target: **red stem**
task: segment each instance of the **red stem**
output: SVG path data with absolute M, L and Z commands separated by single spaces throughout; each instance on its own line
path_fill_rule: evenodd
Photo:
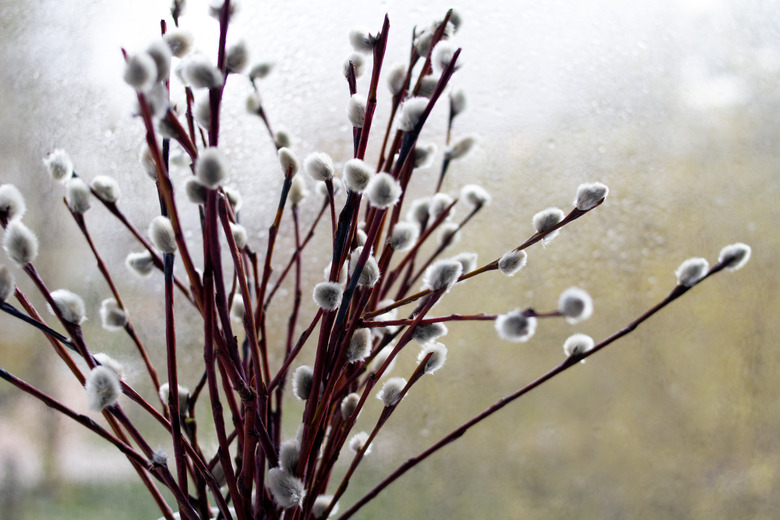
M 604 339 L 587 352 L 569 357 L 560 364 L 543 375 L 515 392 L 501 399 L 485 410 L 460 426 L 418 455 L 409 459 L 370 491 L 348 510 L 337 519 L 345 520 L 351 517 L 364 505 L 402 475 L 440 449 L 461 437 L 470 428 L 498 411 L 513 401 L 585 359 L 636 329 L 643 322 L 688 291 L 690 287 L 676 286 L 666 298 L 641 315 L 624 328 Z M 715 266 L 707 276 L 719 271 L 722 266 Z

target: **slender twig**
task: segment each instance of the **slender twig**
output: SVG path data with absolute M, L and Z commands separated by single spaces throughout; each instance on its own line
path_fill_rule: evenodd
M 51 338 L 75 350 L 71 340 L 58 332 L 52 329 L 45 324 L 23 313 L 7 302 L 0 302 L 0 310 L 29 324 L 38 329 Z
M 109 202 L 102 199 L 98 196 L 94 188 L 91 188 L 93 195 L 102 202 L 106 209 L 116 217 L 131 233 L 136 239 L 150 253 L 154 266 L 162 271 L 163 267 L 163 259 L 154 247 L 129 220 L 119 208 L 117 204 L 113 202 Z M 174 282 L 176 286 L 182 293 L 188 301 L 190 301 L 193 305 L 197 305 L 187 286 L 174 275 Z
M 134 343 L 146 367 L 155 389 L 159 391 L 160 385 L 159 377 L 156 370 L 152 363 L 144 346 L 134 329 L 131 319 L 117 288 L 104 261 L 98 251 L 87 228 L 85 220 L 82 214 L 74 212 L 65 202 L 75 222 L 84 236 L 97 263 L 98 268 L 112 293 L 117 304 L 126 314 L 126 323 L 124 328 Z
M 357 150 L 356 156 L 359 160 L 364 158 L 377 101 L 377 88 L 389 34 L 389 19 L 386 14 L 381 31 L 373 48 L 373 63 L 372 76 L 368 94 L 364 121 Z
M 41 401 L 47 406 L 79 423 L 114 445 L 142 472 L 141 468 L 147 467 L 149 463 L 148 459 L 137 453 L 125 442 L 111 434 L 89 417 L 75 412 L 55 399 L 22 380 L 0 367 L 0 377 L 13 385 L 17 388 Z M 173 513 L 163 500 L 156 501 L 163 514 L 167 520 L 174 520 Z
M 165 307 L 165 320 L 166 326 L 165 331 L 168 373 L 169 391 L 168 406 L 171 412 L 172 437 L 174 454 L 178 477 L 178 483 L 186 495 L 187 489 L 187 477 L 184 450 L 182 445 L 181 416 L 178 379 L 176 347 L 176 339 L 174 318 L 173 283 L 172 278 L 174 258 L 174 254 L 166 253 L 164 257 Z
M 409 459 L 365 495 L 348 510 L 338 517 L 338 520 L 345 520 L 351 517 L 364 505 L 402 475 L 440 449 L 458 439 L 473 426 L 477 424 L 525 394 L 604 348 L 636 329 L 639 325 L 692 288 L 678 285 L 670 292 L 668 296 L 645 312 L 626 326 L 598 343 L 591 349 L 583 353 L 573 355 L 543 375 L 511 394 L 501 399 L 485 410 L 460 426 L 416 456 Z M 723 265 L 719 264 L 711 269 L 707 277 L 723 269 Z
M 389 406 L 385 406 L 382 410 L 378 419 L 367 439 L 356 453 L 347 471 L 335 493 L 328 508 L 323 516 L 327 518 L 329 514 L 346 489 L 354 472 L 372 443 L 379 431 L 387 421 L 406 395 L 411 387 L 421 378 L 425 371 L 425 366 L 433 353 L 428 353 L 418 365 L 412 375 L 402 389 L 396 402 Z
M 442 252 L 452 244 L 456 234 L 461 231 L 464 226 L 476 215 L 483 206 L 479 205 L 473 208 L 469 213 L 457 226 L 449 235 L 445 236 L 434 252 L 430 256 L 418 269 L 416 273 L 407 281 L 405 281 L 405 285 L 408 287 L 414 284 L 424 272 Z
M 521 251 L 542 240 L 550 234 L 592 210 L 582 211 L 574 208 L 562 221 L 549 229 L 541 233 L 536 233 L 520 245 L 513 249 L 513 251 Z M 364 317 L 365 320 L 385 313 L 393 309 L 415 301 L 431 293 L 430 289 L 425 289 L 402 299 L 394 302 L 382 308 L 367 313 Z M 457 283 L 460 283 L 479 274 L 498 269 L 499 258 L 487 264 L 460 276 Z M 595 207 L 601 204 L 603 200 Z
M 311 225 L 305 237 L 298 247 L 297 246 L 286 266 L 279 276 L 271 290 L 269 291 L 265 301 L 265 307 L 269 306 L 273 297 L 278 290 L 291 269 L 295 265 L 303 251 L 313 237 L 318 224 L 325 212 L 329 206 L 329 201 L 326 199 L 317 215 Z
M 244 326 L 250 345 L 254 370 L 255 388 L 256 396 L 247 396 L 247 414 L 255 405 L 255 399 L 266 403 L 269 395 L 264 379 L 271 379 L 268 375 L 261 372 L 258 353 L 259 349 L 252 312 L 244 312 Z M 243 262 L 230 229 L 230 223 L 227 217 L 227 208 L 225 199 L 220 200 L 220 217 L 228 245 L 238 274 L 238 278 L 241 295 L 246 309 L 251 309 L 251 300 L 248 285 L 244 273 Z M 268 432 L 263 423 L 262 417 L 257 416 L 253 419 L 252 428 L 246 431 L 252 433 L 252 437 L 260 442 L 266 457 L 274 465 L 279 462 Z M 253 423 L 255 418 L 259 424 Z
M 77 349 L 72 343 L 69 338 L 64 338 L 67 342 L 59 341 L 54 336 L 46 334 L 47 339 L 57 354 L 64 362 L 79 383 L 83 386 L 85 382 L 85 378 L 73 359 L 68 352 L 61 345 L 65 345 L 73 351 L 78 353 Z M 41 315 L 35 309 L 25 295 L 17 286 L 15 293 L 16 298 L 28 313 L 31 318 L 44 325 L 49 329 Z
M 146 140 L 156 168 L 157 178 L 157 185 L 164 208 L 164 213 L 170 220 L 179 252 L 186 271 L 189 277 L 194 299 L 198 307 L 202 309 L 201 294 L 201 283 L 188 249 L 183 234 L 177 208 L 175 204 L 172 184 L 163 158 L 155 136 L 155 131 L 150 109 L 144 94 L 139 92 L 137 97 L 146 132 Z
M 420 248 L 432 234 L 448 217 L 459 200 L 455 199 L 446 207 L 441 212 L 431 224 L 425 228 L 412 248 L 407 253 L 393 270 L 388 274 L 387 279 L 382 287 L 382 296 L 385 296 L 400 274 L 406 265 L 411 264 L 416 257 Z M 404 294 L 408 289 L 409 284 L 406 278 L 401 285 L 398 292 L 399 295 Z
M 219 446 L 217 452 L 218 458 L 221 463 L 230 495 L 238 506 L 236 512 L 244 518 L 244 509 L 241 505 L 243 501 L 237 487 L 236 480 L 230 460 L 229 445 L 225 431 L 222 405 L 219 398 L 219 394 L 214 367 L 215 360 L 214 347 L 215 325 L 213 303 L 213 280 L 211 272 L 208 268 L 203 276 L 204 284 L 205 305 L 204 312 L 204 333 L 205 337 L 204 344 L 204 359 L 208 382 L 208 387 L 213 418 Z

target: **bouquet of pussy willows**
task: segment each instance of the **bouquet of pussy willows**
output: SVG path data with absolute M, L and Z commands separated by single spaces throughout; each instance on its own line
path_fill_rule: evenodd
M 566 339 L 560 364 L 470 418 L 417 455 L 406 460 L 354 503 L 340 503 L 353 475 L 399 406 L 425 407 L 424 391 L 408 393 L 420 380 L 446 368 L 448 322 L 491 321 L 500 339 L 524 343 L 547 325 L 563 319 L 572 324 L 588 318 L 594 309 L 588 292 L 573 286 L 559 295 L 557 308 L 536 310 L 531 305 L 497 314 L 438 314 L 437 305 L 455 285 L 472 285 L 477 277 L 506 276 L 508 291 L 525 266 L 529 247 L 549 244 L 565 227 L 588 225 L 582 218 L 605 202 L 609 189 L 598 181 L 571 187 L 572 208 L 549 207 L 529 216 L 528 234 L 513 226 L 500 250 L 479 252 L 496 259 L 484 264 L 460 240 L 461 230 L 481 211 L 493 211 L 490 195 L 480 186 L 450 187 L 445 174 L 476 144 L 473 136 L 459 135 L 457 118 L 466 108 L 465 94 L 450 84 L 460 65 L 456 34 L 462 18 L 453 10 L 435 22 L 412 29 L 409 62 L 387 67 L 383 62 L 391 28 L 388 19 L 374 31 L 355 30 L 347 34 L 355 52 L 344 61 L 345 91 L 333 94 L 333 103 L 345 103 L 352 134 L 352 154 L 336 158 L 316 150 L 296 150 L 287 134 L 273 127 L 273 109 L 262 104 L 258 88 L 273 66 L 265 62 L 250 66 L 246 43 L 226 44 L 234 3 L 226 0 L 210 7 L 220 32 L 216 52 L 192 51 L 194 37 L 179 24 L 183 1 L 175 1 L 159 38 L 140 53 L 124 53 L 124 80 L 136 90 L 137 110 L 131 124 L 143 125 L 142 167 L 155 183 L 158 197 L 147 202 L 160 213 L 149 222 L 136 222 L 122 211 L 116 180 L 78 170 L 64 150 L 50 151 L 43 162 L 50 176 L 64 187 L 63 215 L 69 213 L 95 260 L 106 295 L 98 311 L 104 328 L 130 335 L 145 386 L 137 391 L 126 379 L 122 364 L 101 351 L 100 342 L 85 335 L 80 324 L 95 310 L 86 308 L 77 288 L 51 290 L 35 263 L 39 250 L 36 233 L 24 224 L 25 203 L 20 190 L 9 184 L 0 185 L 0 220 L 4 229 L 3 246 L 13 267 L 0 267 L 2 311 L 41 331 L 53 352 L 84 388 L 91 415 L 75 412 L 83 403 L 63 403 L 1 367 L 1 378 L 114 445 L 127 459 L 166 519 L 285 519 L 349 518 L 398 478 L 503 407 L 634 330 L 642 322 L 717 272 L 742 268 L 751 255 L 749 246 L 739 243 L 725 247 L 711 266 L 704 258 L 690 258 L 679 266 L 669 295 L 610 336 L 598 340 L 578 333 Z M 232 170 L 220 140 L 221 109 L 226 81 L 252 85 L 246 109 L 268 129 L 255 146 L 275 146 L 279 160 L 263 166 L 283 178 L 281 193 L 238 193 L 241 172 Z M 161 277 L 164 304 L 164 337 L 145 338 L 133 323 L 134 310 L 124 303 L 113 277 L 127 269 L 139 276 Z M 125 265 L 106 265 L 83 217 L 86 211 L 104 212 L 133 235 Z M 198 372 L 180 370 L 181 347 L 173 311 L 190 313 L 198 327 Z M 243 221 L 241 203 L 271 200 L 276 208 L 272 222 Z M 445 131 L 436 146 L 417 143 L 422 127 L 437 116 Z M 401 351 L 413 351 L 417 361 L 409 373 L 389 375 Z M 57 323 L 47 324 L 46 312 L 32 306 L 28 291 L 40 292 Z M 185 182 L 174 184 L 169 170 L 175 157 L 189 171 Z M 166 366 L 151 361 L 147 344 L 164 345 Z M 194 203 L 200 218 L 186 228 L 179 210 Z M 387 110 L 387 125 L 378 130 L 373 125 L 376 108 Z M 434 163 L 436 176 L 415 177 L 416 170 Z M 365 157 L 370 136 L 376 140 L 377 157 Z M 165 449 L 147 439 L 170 435 Z M 367 93 L 358 92 L 358 78 L 366 74 Z M 406 197 L 409 192 L 427 192 L 427 198 Z M 372 426 L 358 432 L 356 418 Z M 138 414 L 152 418 L 140 426 Z M 299 212 L 304 203 L 317 210 Z

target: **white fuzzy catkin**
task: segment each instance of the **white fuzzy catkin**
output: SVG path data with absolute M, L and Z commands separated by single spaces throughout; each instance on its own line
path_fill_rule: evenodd
M 347 348 L 346 357 L 348 362 L 351 363 L 362 361 L 370 354 L 372 343 L 372 334 L 369 328 L 360 328 L 355 330 Z
M 281 443 L 279 450 L 279 467 L 290 474 L 294 474 L 297 468 L 300 456 L 300 443 L 296 440 L 288 440 Z
M 355 73 L 355 77 L 358 78 L 362 76 L 364 72 L 365 66 L 365 60 L 362 55 L 356 53 L 352 53 L 345 61 L 343 67 L 343 72 L 345 77 L 348 77 L 350 66 L 354 69 Z
M 387 71 L 387 82 L 388 88 L 393 96 L 399 95 L 404 90 L 406 78 L 406 65 L 402 63 L 396 63 Z
M 235 214 L 241 209 L 243 201 L 241 194 L 238 190 L 233 188 L 227 187 L 223 187 L 222 189 L 228 201 L 231 205 Z
M 400 106 L 400 116 L 398 126 L 404 132 L 411 132 L 418 128 L 422 121 L 422 116 L 429 103 L 429 99 L 422 97 L 413 97 L 408 99 Z
M 10 221 L 16 219 L 21 219 L 26 210 L 26 205 L 23 197 L 17 188 L 11 184 L 4 184 L 0 186 L 0 217 L 6 221 Z
M 351 159 L 346 162 L 343 169 L 343 179 L 347 187 L 352 191 L 360 193 L 364 191 L 375 174 L 373 170 L 363 161 L 359 159 Z
M 336 281 L 340 284 L 344 284 L 347 279 L 346 263 L 342 268 L 338 274 Z M 323 276 L 326 281 L 330 281 L 330 275 L 332 268 L 332 261 L 328 263 L 328 264 L 323 271 Z
M 309 366 L 304 365 L 300 366 L 293 372 L 292 383 L 293 394 L 300 400 L 307 400 L 311 394 L 313 379 L 313 368 Z
M 452 27 L 453 34 L 458 31 L 461 26 L 463 22 L 463 18 L 460 10 L 455 8 L 451 8 L 449 21 L 448 26 L 451 25 Z
M 116 203 L 120 197 L 120 190 L 119 185 L 115 179 L 111 177 L 103 175 L 99 175 L 94 177 L 91 183 L 92 191 L 102 200 L 108 203 Z
M 429 75 L 420 80 L 418 89 L 417 96 L 427 98 L 425 99 L 430 99 L 434 93 L 438 85 L 439 77 Z
M 435 291 L 447 291 L 455 284 L 462 273 L 462 264 L 456 260 L 442 259 L 435 262 L 426 269 L 423 278 L 423 288 Z
M 251 91 L 247 96 L 245 102 L 245 107 L 246 111 L 250 114 L 257 115 L 261 115 L 263 111 L 261 98 L 259 92 L 255 91 Z M 210 112 L 208 117 L 210 118 Z
M 431 197 L 428 210 L 429 216 L 429 223 L 435 221 L 444 210 L 454 202 L 453 198 L 447 194 L 440 192 Z M 446 217 L 448 221 L 452 215 L 452 210 Z
M 157 167 L 151 150 L 147 144 L 143 144 L 139 152 L 139 161 L 144 171 L 151 179 L 156 180 L 158 175 L 157 171 Z
M 599 182 L 582 184 L 578 187 L 575 199 L 573 203 L 576 208 L 581 211 L 588 211 L 601 203 L 607 196 L 609 191 L 607 186 Z
M 112 331 L 122 330 L 128 323 L 128 316 L 126 310 L 119 306 L 118 302 L 114 298 L 109 298 L 102 301 L 99 313 L 101 318 L 102 327 L 107 330 Z
M 594 340 L 588 335 L 578 333 L 567 338 L 563 345 L 563 349 L 566 356 L 569 357 L 576 355 L 580 355 L 585 353 L 592 349 L 594 345 Z
M 344 420 L 347 420 L 354 413 L 359 402 L 360 398 L 359 394 L 355 393 L 350 393 L 341 400 L 340 407 L 340 412 Z
M 366 54 L 371 53 L 377 39 L 366 30 L 361 28 L 362 29 L 354 29 L 349 32 L 349 40 L 354 50 Z
M 231 302 L 230 313 L 230 317 L 234 320 L 241 322 L 245 319 L 246 311 L 245 305 L 242 297 L 240 293 L 236 293 L 233 297 Z
M 314 287 L 313 294 L 314 302 L 322 309 L 330 311 L 337 309 L 341 303 L 343 293 L 343 289 L 337 282 L 321 282 Z
M 43 161 L 51 177 L 56 181 L 63 182 L 72 176 L 74 166 L 68 154 L 63 149 L 54 149 Z
M 433 34 L 435 30 L 433 27 L 426 29 L 418 35 L 414 42 L 415 49 L 418 55 L 422 57 L 426 57 L 430 50 L 433 42 Z
M 230 223 L 229 227 L 231 231 L 232 236 L 238 250 L 240 251 L 244 249 L 247 245 L 248 235 L 247 231 L 245 227 L 239 224 L 234 223 Z
M 345 190 L 345 185 L 340 177 L 334 177 L 332 180 L 333 190 L 334 196 L 340 193 Z M 317 193 L 324 198 L 328 198 L 328 189 L 326 183 L 322 182 L 317 182 L 316 187 Z
M 268 471 L 267 485 L 276 503 L 282 508 L 287 509 L 302 505 L 306 492 L 304 484 L 300 479 L 280 468 L 273 468 Z
M 304 170 L 309 177 L 316 181 L 325 181 L 333 179 L 335 169 L 332 158 L 328 154 L 321 152 L 315 152 L 306 157 L 304 161 Z
M 188 54 L 192 48 L 194 38 L 191 32 L 178 28 L 174 27 L 169 29 L 163 37 L 164 41 L 168 46 L 173 56 L 181 58 Z
M 240 73 L 245 69 L 249 61 L 249 51 L 245 41 L 241 40 L 229 46 L 226 52 L 226 67 L 228 72 L 235 73 Z
M 254 65 L 250 70 L 248 74 L 251 81 L 253 82 L 256 80 L 262 79 L 268 76 L 274 67 L 274 62 L 262 62 Z
M 465 252 L 455 255 L 450 259 L 460 262 L 462 266 L 462 273 L 467 273 L 473 271 L 477 266 L 478 257 L 477 253 L 469 252 Z
M 106 367 L 114 371 L 117 375 L 120 380 L 124 379 L 124 368 L 122 364 L 118 361 L 108 355 L 108 354 L 100 352 L 93 355 L 94 359 L 101 365 Z
M 533 217 L 532 222 L 536 232 L 541 234 L 547 232 L 563 220 L 565 216 L 564 212 L 558 208 L 554 207 L 551 207 L 536 213 Z M 560 230 L 558 229 L 551 232 L 545 236 L 544 241 L 546 244 L 558 235 Z
M 149 251 L 130 253 L 126 258 L 126 264 L 131 271 L 140 276 L 144 277 L 150 275 L 154 268 L 154 259 Z
M 367 239 L 367 235 L 365 231 L 362 229 L 357 229 L 354 237 L 354 241 L 356 245 L 356 247 L 361 247 L 365 245 Z
M 204 205 L 206 201 L 208 193 L 208 188 L 199 181 L 197 177 L 188 177 L 184 184 L 185 193 L 190 201 L 196 204 Z
M 529 340 L 535 333 L 537 322 L 536 318 L 525 316 L 520 310 L 515 310 L 506 314 L 500 315 L 496 318 L 494 324 L 500 338 L 510 341 L 517 342 L 524 342 Z
M 177 246 L 175 239 L 175 234 L 171 222 L 167 217 L 161 216 L 157 216 L 151 222 L 148 230 L 148 234 L 155 247 L 164 253 L 172 254 L 176 252 Z
M 299 163 L 295 154 L 288 148 L 283 147 L 278 150 L 278 156 L 283 174 L 291 176 L 294 175 L 299 171 Z
M 730 271 L 735 271 L 740 269 L 749 261 L 751 254 L 751 247 L 743 243 L 736 243 L 724 247 L 719 254 L 718 262 L 724 265 L 724 268 Z
M 399 377 L 395 377 L 387 380 L 384 384 L 381 390 L 377 393 L 377 398 L 382 401 L 385 407 L 392 407 L 398 404 L 401 399 L 401 392 L 407 383 L 406 379 Z
M 331 505 L 334 497 L 333 495 L 326 495 L 325 494 L 317 496 L 312 507 L 312 515 L 317 519 L 323 518 L 326 512 Z M 339 510 L 339 505 L 337 502 L 331 509 L 330 516 L 335 516 Z
M 439 75 L 448 66 L 452 59 L 457 48 L 458 47 L 449 41 L 440 41 L 434 48 L 431 55 L 431 59 L 433 68 Z
M 440 226 L 437 235 L 439 245 L 446 247 L 451 246 L 459 242 L 462 236 L 460 224 L 453 222 L 446 222 Z
M 433 161 L 437 148 L 435 144 L 431 143 L 427 145 L 417 145 L 414 150 L 414 168 L 417 168 L 421 169 L 429 167 L 433 164 Z
M 412 332 L 412 338 L 422 345 L 434 340 L 447 334 L 448 330 L 444 324 L 439 322 L 436 322 L 425 325 L 417 325 Z
M 288 199 L 293 207 L 297 207 L 309 194 L 304 177 L 297 173 L 292 179 Z
M 6 266 L 0 266 L 0 302 L 5 302 L 14 293 L 15 285 L 14 275 L 10 272 Z
M 194 88 L 216 88 L 222 86 L 224 82 L 224 77 L 218 68 L 210 62 L 208 58 L 201 54 L 191 54 L 186 57 L 182 64 L 182 77 L 187 84 Z
M 163 467 L 167 465 L 168 455 L 165 451 L 161 449 L 156 449 L 152 454 L 151 462 L 153 466 Z M 219 483 L 219 478 L 217 478 L 216 473 L 217 466 L 222 467 L 218 462 L 212 473 Z
M 349 448 L 352 452 L 357 453 L 366 446 L 369 437 L 368 432 L 362 431 L 355 434 L 350 438 L 349 443 Z M 364 455 L 368 455 L 372 451 L 372 447 L 373 446 L 369 445 L 365 448 Z
M 469 153 L 473 148 L 476 143 L 476 137 L 468 135 L 457 139 L 452 145 L 445 149 L 444 155 L 445 159 L 450 161 L 460 159 Z
M 73 177 L 68 179 L 65 186 L 65 198 L 68 206 L 73 213 L 80 214 L 84 214 L 91 206 L 91 191 L 85 182 L 80 177 Z
M 170 105 L 168 97 L 169 96 L 169 92 L 163 83 L 157 83 L 145 93 L 147 103 L 152 117 L 156 120 L 162 119 L 166 114 Z M 166 122 L 159 122 L 158 127 L 162 129 L 161 133 L 168 132 L 168 127 Z M 137 112 L 141 113 L 140 106 Z
M 156 75 L 155 79 L 157 82 L 161 82 L 169 77 L 172 53 L 168 44 L 161 38 L 152 42 L 149 46 L 146 51 L 155 63 Z
M 78 295 L 66 289 L 59 289 L 51 292 L 51 297 L 56 308 L 63 320 L 76 325 L 80 324 L 86 319 L 85 312 L 85 305 L 83 299 Z M 50 312 L 56 315 L 53 308 L 49 307 Z
M 417 224 L 410 222 L 399 222 L 395 224 L 388 240 L 392 248 L 396 251 L 402 252 L 410 250 L 415 244 L 419 237 L 419 228 Z
M 522 269 L 527 264 L 527 254 L 525 251 L 511 250 L 504 254 L 499 260 L 498 267 L 499 271 L 508 276 L 512 276 Z
M 189 405 L 190 392 L 188 388 L 177 384 L 178 402 L 180 415 L 185 415 Z M 162 403 L 169 405 L 171 395 L 169 382 L 161 384 L 158 393 Z
M 588 293 L 582 289 L 575 287 L 571 287 L 563 292 L 559 297 L 558 308 L 559 312 L 566 318 L 567 322 L 574 324 L 587 319 L 593 314 L 593 304 L 592 299 Z
M 377 283 L 381 275 L 377 261 L 374 256 L 369 256 L 361 272 L 358 283 L 363 286 L 372 287 Z
M 381 275 L 376 258 L 372 255 L 369 255 L 360 273 L 358 283 L 363 286 L 372 287 L 377 283 Z M 350 274 L 353 274 L 356 267 L 363 248 L 358 246 L 353 252 L 350 258 Z
M 444 366 L 445 362 L 446 362 L 447 350 L 446 346 L 441 343 L 435 342 L 429 342 L 424 345 L 418 355 L 417 360 L 418 364 L 423 362 L 423 361 L 428 354 L 432 354 L 430 358 L 427 362 L 424 369 L 425 374 L 432 374 Z
M 195 164 L 195 173 L 199 181 L 206 187 L 213 189 L 217 187 L 223 182 L 227 175 L 228 167 L 228 160 L 221 150 L 215 147 L 209 147 L 202 150 L 199 155 Z
M 450 94 L 450 107 L 451 117 L 454 118 L 465 110 L 467 106 L 467 98 L 464 90 L 459 88 L 451 91 Z
M 275 142 L 278 147 L 285 147 L 289 148 L 292 145 L 293 141 L 291 134 L 287 131 L 282 129 L 278 129 L 275 133 Z
M 18 266 L 22 267 L 33 261 L 36 257 L 38 252 L 38 240 L 34 233 L 28 228 L 18 219 L 12 221 L 7 225 L 3 239 L 3 247 L 10 259 Z
M 706 275 L 709 268 L 709 265 L 706 259 L 702 258 L 689 258 L 683 262 L 675 272 L 678 285 L 686 287 L 692 287 L 702 279 Z
M 85 388 L 88 400 L 88 405 L 91 410 L 96 411 L 100 411 L 116 403 L 121 393 L 121 387 L 118 376 L 112 369 L 104 366 L 95 366 L 91 371 L 86 381 Z
M 209 93 L 207 92 L 200 93 L 195 96 L 195 100 L 193 108 L 193 114 L 198 125 L 205 131 L 209 129 L 211 122 L 211 110 Z
M 460 198 L 464 200 L 473 206 L 477 207 L 481 207 L 489 204 L 492 200 L 491 196 L 487 190 L 480 186 L 475 184 L 470 184 L 462 187 L 460 194 Z
M 409 209 L 406 214 L 406 220 L 412 222 L 416 223 L 421 226 L 429 221 L 431 204 L 431 198 L 426 197 L 415 199 L 411 202 Z
M 143 52 L 128 57 L 125 66 L 124 76 L 123 77 L 125 82 L 140 92 L 144 92 L 153 86 L 157 77 L 157 66 L 154 59 L 150 54 Z
M 402 191 L 400 184 L 388 173 L 382 172 L 375 175 L 369 183 L 366 189 L 366 193 L 370 204 L 379 209 L 386 209 L 396 204 L 400 198 Z
M 222 10 L 225 4 L 225 0 L 209 0 L 208 11 L 210 16 L 216 19 L 220 19 L 222 12 Z M 237 0 L 231 0 L 229 7 L 228 20 L 232 20 L 233 16 L 239 11 L 240 6 L 240 2 Z
M 347 114 L 348 119 L 353 127 L 361 128 L 364 123 L 366 112 L 366 104 L 367 102 L 365 96 L 358 94 L 353 94 L 348 101 Z

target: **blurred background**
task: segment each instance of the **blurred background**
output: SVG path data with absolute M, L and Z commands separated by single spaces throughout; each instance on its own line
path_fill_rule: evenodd
M 675 270 L 684 259 L 700 255 L 714 262 L 721 247 L 741 240 L 753 246 L 753 258 L 744 270 L 711 278 L 621 341 L 507 407 L 391 486 L 364 510 L 360 518 L 772 518 L 780 506 L 780 377 L 778 277 L 775 265 L 780 249 L 778 118 L 780 111 L 780 4 L 771 0 L 590 1 L 568 2 L 483 0 L 458 7 L 464 21 L 454 40 L 464 51 L 452 85 L 466 91 L 469 109 L 455 121 L 454 136 L 477 134 L 478 148 L 451 166 L 443 190 L 455 195 L 466 183 L 479 183 L 492 193 L 494 202 L 476 217 L 450 252 L 477 251 L 481 266 L 530 236 L 532 214 L 551 205 L 568 209 L 580 182 L 602 181 L 612 190 L 606 204 L 566 228 L 548 247 L 533 246 L 526 269 L 512 279 L 491 272 L 456 288 L 436 312 L 501 313 L 516 308 L 554 309 L 561 291 L 576 284 L 595 297 L 595 316 L 577 326 L 546 319 L 527 345 L 499 341 L 490 323 L 454 323 L 444 340 L 450 352 L 446 367 L 418 383 L 383 431 L 341 503 L 346 509 L 394 468 L 477 413 L 561 362 L 563 339 L 578 331 L 600 340 L 628 323 L 672 290 Z M 143 137 L 141 121 L 132 117 L 134 92 L 122 82 L 122 48 L 141 51 L 159 32 L 159 19 L 170 19 L 165 0 L 0 1 L 0 183 L 14 183 L 27 199 L 26 224 L 38 233 L 42 246 L 36 265 L 51 288 L 65 287 L 82 295 L 89 306 L 85 332 L 92 351 L 104 351 L 129 365 L 128 380 L 146 396 L 153 392 L 126 336 L 101 331 L 97 308 L 108 293 L 84 241 L 62 203 L 62 188 L 49 180 L 40 159 L 56 147 L 68 150 L 81 176 L 113 175 L 122 186 L 121 208 L 141 230 L 158 211 L 153 186 L 136 159 Z M 231 26 L 231 39 L 245 39 L 253 62 L 272 61 L 276 68 L 259 86 L 271 124 L 293 136 L 292 148 L 301 158 L 314 151 L 328 151 L 340 165 L 350 157 L 351 133 L 345 113 L 349 90 L 340 70 L 351 50 L 347 35 L 356 26 L 378 31 L 387 12 L 391 25 L 386 64 L 406 61 L 413 27 L 443 17 L 450 4 L 409 0 L 245 2 Z M 0 518 L 153 519 L 159 515 L 128 463 L 107 444 L 3 383 L 0 391 Z M 260 121 L 243 110 L 250 83 L 233 75 L 227 83 L 221 140 L 233 165 L 230 183 L 244 194 L 242 217 L 254 249 L 262 251 L 281 179 L 273 147 Z M 155 361 L 163 366 L 162 275 L 138 280 L 121 264 L 136 244 L 98 203 L 85 217 Z M 5 315 L 0 316 L 0 365 L 87 414 L 84 394 L 41 336 Z M 204 1 L 190 1 L 180 25 L 194 32 L 196 48 L 214 58 L 218 28 Z M 199 361 L 197 322 L 184 304 L 177 311 L 185 384 L 196 385 Z M 383 83 L 368 157 L 375 158 L 391 102 Z M 446 109 L 436 108 L 419 142 L 437 144 L 441 158 Z M 327 258 L 324 238 L 307 254 L 308 281 L 318 282 Z M 415 173 L 414 196 L 431 194 L 437 166 Z M 197 213 L 177 187 L 188 229 L 197 230 Z M 17 268 L 17 282 L 40 310 L 45 305 Z M 416 351 L 402 357 L 393 375 L 411 374 Z M 301 218 L 310 223 L 320 205 L 314 193 Z M 157 426 L 146 424 L 151 442 L 168 448 Z M 378 410 L 366 411 L 361 426 L 369 429 Z M 290 437 L 296 430 L 295 409 L 288 413 Z M 203 444 L 215 450 L 205 423 Z M 359 92 L 367 92 L 368 75 L 359 80 Z M 172 175 L 180 182 L 188 171 L 179 167 Z

